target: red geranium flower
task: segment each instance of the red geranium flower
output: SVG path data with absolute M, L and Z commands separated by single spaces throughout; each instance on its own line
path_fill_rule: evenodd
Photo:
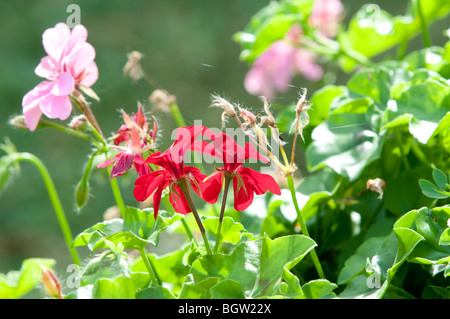
M 196 193 L 201 196 L 200 184 L 206 176 L 197 168 L 184 165 L 184 156 L 188 150 L 196 148 L 196 145 L 201 145 L 201 141 L 195 141 L 196 137 L 208 129 L 202 126 L 192 126 L 187 128 L 183 127 L 178 129 L 174 143 L 163 153 L 159 152 L 153 154 L 148 157 L 145 162 L 159 166 L 162 169 L 140 176 L 135 182 L 134 195 L 137 201 L 144 201 L 153 194 L 153 199 L 154 215 L 156 219 L 158 213 L 163 190 L 169 187 L 169 198 L 171 203 L 176 211 L 182 214 L 190 213 L 191 209 L 185 196 L 180 186 L 190 184 Z
M 210 203 L 216 202 L 222 188 L 223 181 L 225 177 L 232 178 L 234 193 L 234 206 L 237 211 L 245 210 L 252 202 L 255 194 L 261 195 L 268 191 L 278 195 L 282 194 L 280 188 L 272 176 L 258 172 L 255 170 L 242 166 L 245 160 L 253 158 L 269 163 L 268 159 L 256 151 L 251 143 L 246 143 L 244 147 L 239 146 L 230 136 L 224 133 L 220 133 L 210 138 L 213 144 L 203 145 L 203 153 L 217 157 L 223 161 L 223 167 L 216 168 L 216 172 L 206 178 L 202 184 L 202 195 L 205 200 Z
M 154 126 L 152 131 L 148 132 L 148 128 L 147 119 L 142 109 L 141 104 L 138 107 L 138 112 L 131 117 L 123 111 L 123 118 L 125 122 L 117 132 L 114 138 L 113 137 L 114 145 L 110 148 L 120 151 L 113 159 L 107 159 L 96 167 L 103 168 L 113 165 L 111 172 L 111 178 L 122 175 L 132 168 L 134 168 L 140 176 L 151 172 L 150 168 L 143 157 L 142 154 L 154 145 L 157 127 L 156 120 L 154 120 Z M 127 142 L 127 146 L 120 146 L 118 145 L 123 142 Z

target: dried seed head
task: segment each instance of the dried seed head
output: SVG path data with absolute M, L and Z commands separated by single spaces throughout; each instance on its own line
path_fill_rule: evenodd
M 170 105 L 176 102 L 176 98 L 174 95 L 170 95 L 166 90 L 161 89 L 157 89 L 152 92 L 152 93 L 149 98 L 150 102 L 154 105 L 154 108 L 163 112 L 168 113 L 170 112 Z
M 256 116 L 251 112 L 247 110 L 240 107 L 239 108 L 239 113 L 244 122 L 244 128 L 247 129 L 253 128 L 256 124 Z
M 128 60 L 125 65 L 123 69 L 124 76 L 129 76 L 133 81 L 137 81 L 143 77 L 144 75 L 140 62 L 143 56 L 140 52 L 136 51 L 133 51 L 127 54 L 127 56 Z
M 386 186 L 386 185 L 385 181 L 379 178 L 375 178 L 377 179 L 369 179 L 366 184 L 366 188 L 369 190 L 376 192 L 379 194 L 378 198 L 382 198 L 384 190 Z
M 237 113 L 236 114 L 235 108 L 232 104 L 223 98 L 222 97 L 213 95 L 212 98 L 213 98 L 211 106 L 216 107 L 222 108 L 226 114 L 232 117 L 236 117 Z
M 272 135 L 276 142 L 281 145 L 284 144 L 281 137 L 277 125 L 276 127 L 275 119 L 271 112 L 270 111 L 268 102 L 266 98 L 261 96 L 261 100 L 262 99 L 264 104 L 264 108 L 266 115 L 261 117 L 260 125 L 266 124 L 270 127 Z
M 227 115 L 228 116 L 233 117 L 237 119 L 240 122 L 238 118 L 237 118 L 237 114 L 233 105 L 222 97 L 216 95 L 212 95 L 212 101 L 211 106 L 214 107 L 218 107 L 224 110 L 221 116 L 222 124 L 222 129 L 224 129 Z
M 296 105 L 295 112 L 296 110 L 296 116 L 295 120 L 291 126 L 291 131 L 294 126 L 295 126 L 296 130 L 296 134 L 300 134 L 301 137 L 304 142 L 303 129 L 308 125 L 309 121 L 309 116 L 307 112 L 310 108 L 308 104 L 309 101 L 306 100 L 307 89 L 303 89 L 303 92 L 298 101 Z

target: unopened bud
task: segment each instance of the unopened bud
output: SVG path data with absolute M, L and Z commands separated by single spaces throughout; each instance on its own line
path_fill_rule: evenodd
M 69 125 L 69 126 L 78 131 L 84 131 L 88 129 L 89 127 L 89 125 L 87 119 L 84 115 L 74 116 Z
M 84 179 L 81 179 L 77 185 L 75 193 L 77 208 L 79 211 L 85 205 L 89 197 L 89 183 L 87 179 L 83 178 Z
M 24 115 L 20 115 L 15 117 L 10 120 L 10 124 L 11 124 L 19 128 L 26 129 L 28 130 L 28 128 L 25 123 L 25 119 Z
M 61 299 L 63 299 L 61 285 L 59 280 L 56 276 L 51 270 L 44 266 L 41 270 L 41 284 L 45 291 L 48 295 L 54 298 Z
M 172 95 L 171 95 L 166 91 L 162 89 L 157 89 L 152 92 L 152 93 L 149 98 L 150 102 L 154 105 L 154 108 L 163 112 L 168 113 L 170 112 L 170 105 L 176 102 L 176 97 Z

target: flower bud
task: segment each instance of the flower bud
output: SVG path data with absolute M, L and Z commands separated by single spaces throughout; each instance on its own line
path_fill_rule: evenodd
M 51 270 L 44 266 L 41 270 L 41 284 L 45 291 L 48 295 L 54 298 L 61 299 L 63 299 L 61 285 L 59 280 L 56 276 Z
M 89 125 L 87 119 L 84 115 L 81 115 L 73 117 L 69 125 L 69 126 L 78 131 L 86 131 L 89 127 Z

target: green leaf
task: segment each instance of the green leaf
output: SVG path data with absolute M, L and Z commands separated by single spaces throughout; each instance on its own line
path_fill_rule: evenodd
M 29 292 L 39 284 L 39 279 L 41 276 L 41 271 L 42 267 L 52 268 L 56 262 L 54 259 L 38 258 L 31 258 L 23 260 L 20 270 L 16 271 L 9 271 L 6 275 L 1 273 L 0 274 L 0 299 L 16 299 L 20 298 Z
M 314 280 L 309 282 L 302 286 L 302 289 L 304 293 L 304 299 L 328 299 L 337 297 L 333 291 L 337 288 L 337 285 L 327 280 L 318 279 L 320 280 Z
M 445 194 L 447 193 L 440 191 L 440 190 L 436 185 L 429 181 L 425 179 L 420 179 L 419 182 L 420 187 L 424 195 L 431 198 L 442 199 L 450 197 L 450 193 Z
M 117 218 L 99 223 L 85 230 L 76 237 L 72 244 L 73 247 L 82 246 L 88 246 L 91 250 L 107 248 L 105 241 L 106 239 L 116 244 L 121 242 L 125 248 L 136 249 L 143 247 L 147 244 L 157 245 L 159 241 L 159 234 L 176 221 L 183 217 L 179 214 L 172 214 L 161 210 L 155 220 L 152 210 L 142 210 L 132 207 L 127 207 L 124 215 L 124 219 Z
M 225 216 L 223 219 L 221 232 L 222 236 L 222 242 L 226 242 L 231 243 L 235 245 L 241 240 L 242 236 L 241 232 L 244 228 L 242 224 L 234 221 L 231 217 Z M 219 219 L 218 217 L 210 217 L 202 220 L 203 225 L 206 231 L 213 234 L 217 237 L 217 231 L 218 227 Z
M 146 288 L 141 290 L 136 293 L 136 299 L 176 299 L 176 298 L 169 289 L 168 289 L 164 287 L 149 287 L 151 288 Z
M 212 287 L 210 291 L 211 293 L 211 298 L 214 299 L 245 299 L 245 296 L 243 292 L 242 293 L 242 288 L 240 283 L 236 281 L 227 279 L 228 280 L 223 280 L 218 283 Z
M 445 190 L 447 189 L 450 182 L 446 174 L 441 170 L 437 168 L 434 168 L 433 171 L 433 177 L 436 184 L 441 190 Z
M 364 114 L 331 114 L 327 120 L 315 128 L 312 133 L 312 143 L 306 148 L 306 160 L 307 166 L 310 171 L 314 171 L 325 166 L 331 167 L 334 171 L 350 181 L 356 180 L 367 165 L 379 158 L 384 141 L 384 134 L 379 135 L 370 129 L 370 125 L 367 121 Z
M 274 240 L 265 237 L 239 244 L 230 255 L 215 254 L 202 256 L 193 263 L 190 273 L 194 283 L 199 283 L 209 278 L 218 278 L 221 280 L 231 279 L 240 283 L 245 296 L 254 298 L 261 296 L 268 296 L 277 294 L 281 278 L 285 269 L 289 270 L 299 262 L 315 245 L 314 241 L 307 237 L 300 235 L 292 235 L 290 236 L 280 237 Z
M 135 299 L 135 290 L 133 285 L 133 281 L 131 277 L 121 276 L 114 279 L 104 278 L 98 279 L 95 283 L 92 292 L 92 299 Z

